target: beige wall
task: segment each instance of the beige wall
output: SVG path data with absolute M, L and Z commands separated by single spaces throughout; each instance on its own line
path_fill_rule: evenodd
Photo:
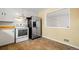
M 51 39 L 54 40 L 67 44 L 75 47 L 79 48 L 79 9 L 73 9 L 75 8 L 71 9 L 70 10 L 70 29 L 60 28 L 47 28 L 45 25 L 45 15 L 50 12 L 52 12 L 58 9 L 55 9 L 57 8 L 53 9 L 48 9 L 44 11 L 43 11 L 38 14 L 40 18 L 41 16 L 42 20 L 42 35 Z M 70 42 L 64 42 L 64 39 L 69 39 Z

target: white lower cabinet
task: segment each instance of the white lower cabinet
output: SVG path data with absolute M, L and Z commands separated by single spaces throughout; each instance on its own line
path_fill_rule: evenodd
M 15 32 L 14 29 L 0 29 L 0 46 L 6 45 L 7 44 L 14 43 L 15 38 L 14 35 Z

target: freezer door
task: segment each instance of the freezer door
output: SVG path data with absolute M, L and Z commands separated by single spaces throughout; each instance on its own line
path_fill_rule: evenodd
M 32 17 L 32 38 L 41 36 L 41 29 L 40 18 L 38 17 Z

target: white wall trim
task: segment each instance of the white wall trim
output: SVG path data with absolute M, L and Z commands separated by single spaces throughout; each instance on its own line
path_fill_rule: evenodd
M 72 47 L 79 49 L 79 47 L 74 45 L 69 44 L 64 42 L 53 39 L 46 36 L 41 36 L 48 39 L 53 40 L 60 43 L 71 46 Z

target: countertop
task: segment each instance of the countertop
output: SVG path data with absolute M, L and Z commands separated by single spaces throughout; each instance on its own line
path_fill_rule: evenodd
M 12 26 L 8 25 L 10 26 L 0 26 L 0 29 L 15 29 L 16 27 L 17 26 Z

